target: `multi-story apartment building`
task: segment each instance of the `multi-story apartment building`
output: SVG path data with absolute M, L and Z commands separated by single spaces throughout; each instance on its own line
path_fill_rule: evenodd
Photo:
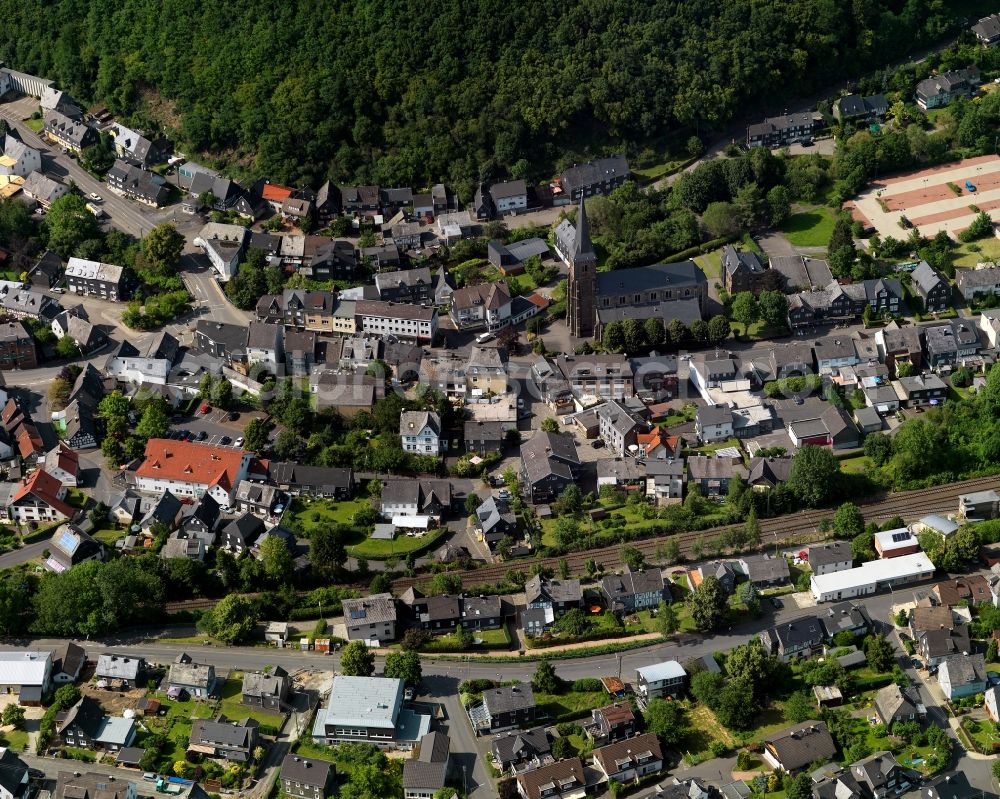
M 357 327 L 360 332 L 382 336 L 392 335 L 421 342 L 431 342 L 437 333 L 438 325 L 437 310 L 432 307 L 428 307 L 371 300 L 360 300 L 355 302 L 355 314 L 357 321 Z
M 66 287 L 73 293 L 99 297 L 114 301 L 128 300 L 129 296 L 124 267 L 72 257 L 68 261 L 65 271 Z

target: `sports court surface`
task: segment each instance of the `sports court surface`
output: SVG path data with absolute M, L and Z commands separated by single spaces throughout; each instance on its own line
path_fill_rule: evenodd
M 898 223 L 903 216 L 926 237 L 931 238 L 943 229 L 954 237 L 971 223 L 977 212 L 969 207 L 973 205 L 989 214 L 996 221 L 1000 221 L 1000 156 L 983 156 L 872 182 L 866 191 L 845 205 L 856 219 L 875 228 L 882 237 L 905 238 L 910 232 Z M 975 191 L 970 191 L 966 185 L 967 180 L 975 186 Z M 957 194 L 948 183 L 960 188 L 962 194 Z

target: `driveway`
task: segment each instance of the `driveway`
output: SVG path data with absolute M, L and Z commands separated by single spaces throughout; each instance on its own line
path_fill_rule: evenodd
M 772 231 L 759 237 L 757 242 L 766 255 L 770 257 L 793 256 L 798 254 L 795 247 L 780 233 Z

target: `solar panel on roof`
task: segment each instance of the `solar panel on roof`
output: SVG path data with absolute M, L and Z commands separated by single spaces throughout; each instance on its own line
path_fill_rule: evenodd
M 72 532 L 64 531 L 60 536 L 59 541 L 59 546 L 65 551 L 72 553 L 77 546 L 78 540 L 76 536 Z
M 893 534 L 892 538 L 893 542 L 900 542 L 905 540 L 909 538 L 909 532 L 898 532 Z
M 366 611 L 362 608 L 358 608 L 352 610 L 350 614 L 352 619 L 361 619 L 366 617 Z

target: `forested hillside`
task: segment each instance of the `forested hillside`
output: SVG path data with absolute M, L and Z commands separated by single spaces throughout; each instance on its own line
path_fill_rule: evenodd
M 0 0 L 0 57 L 12 67 L 49 77 L 84 102 L 104 102 L 116 114 L 149 113 L 165 122 L 188 151 L 211 151 L 252 173 L 288 181 L 332 179 L 420 186 L 442 179 L 464 191 L 480 176 L 545 177 L 554 169 L 604 148 L 646 142 L 681 124 L 706 128 L 746 113 L 758 118 L 761 101 L 773 110 L 780 100 L 884 63 L 957 30 L 954 6 L 947 0 L 691 0 L 338 0 Z

